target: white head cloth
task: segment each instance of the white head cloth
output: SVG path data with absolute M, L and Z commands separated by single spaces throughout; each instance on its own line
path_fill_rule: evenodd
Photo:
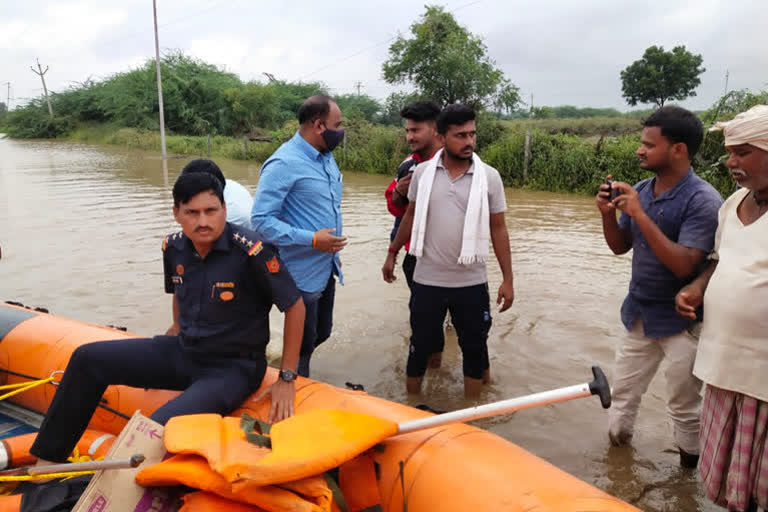
M 758 105 L 746 111 L 737 115 L 733 120 L 724 122 L 719 122 L 714 125 L 712 130 L 724 130 L 725 146 L 732 146 L 744 144 L 749 144 L 768 152 L 768 105 Z

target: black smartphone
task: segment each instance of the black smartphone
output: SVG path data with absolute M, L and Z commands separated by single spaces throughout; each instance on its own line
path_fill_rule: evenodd
M 616 199 L 617 197 L 621 195 L 621 190 L 612 188 L 612 185 L 613 181 L 609 179 L 605 179 L 605 183 L 609 188 L 610 195 L 610 199 L 608 200 L 612 201 Z

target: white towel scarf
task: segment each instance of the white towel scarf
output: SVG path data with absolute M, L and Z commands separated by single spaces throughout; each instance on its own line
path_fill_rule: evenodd
M 488 188 L 485 165 L 477 154 L 473 153 L 473 160 L 474 168 L 466 212 L 464 221 L 461 250 L 458 260 L 458 264 L 465 265 L 486 262 L 489 254 L 489 241 L 490 237 Z M 416 201 L 411 240 L 410 253 L 418 258 L 423 255 L 424 242 L 430 197 L 438 163 L 442 159 L 442 148 L 429 162 L 419 181 Z

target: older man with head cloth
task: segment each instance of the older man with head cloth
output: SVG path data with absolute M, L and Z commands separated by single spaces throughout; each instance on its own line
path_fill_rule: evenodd
M 699 469 L 708 497 L 717 504 L 736 511 L 768 510 L 768 214 L 768 133 L 768 105 L 759 105 L 741 114 L 731 121 L 716 124 L 713 129 L 724 131 L 726 148 L 730 154 L 727 163 L 733 177 L 741 187 L 725 201 L 719 211 L 719 221 L 713 254 L 708 269 L 676 295 L 676 308 L 681 315 L 694 319 L 696 308 L 703 303 L 706 310 L 693 373 L 706 384 L 700 431 L 701 458 Z

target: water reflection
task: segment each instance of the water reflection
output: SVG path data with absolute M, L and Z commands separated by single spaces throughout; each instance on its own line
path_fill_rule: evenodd
M 156 154 L 113 148 L 54 142 L 0 140 L 0 243 L 4 249 L 0 269 L 0 297 L 49 307 L 54 313 L 96 323 L 120 324 L 143 336 L 165 331 L 170 321 L 170 297 L 162 292 L 161 242 L 164 235 L 177 230 L 171 211 L 171 194 Z M 629 280 L 629 258 L 612 256 L 602 240 L 600 220 L 591 198 L 507 189 L 508 213 L 516 288 L 515 306 L 504 314 L 495 313 L 489 345 L 493 381 L 480 400 L 487 402 L 592 380 L 589 366 L 600 364 L 610 377 L 615 339 L 623 332 L 617 314 Z M 342 386 L 348 381 L 363 384 L 370 393 L 397 401 L 409 401 L 404 390 L 404 368 L 409 335 L 407 289 L 403 278 L 388 286 L 379 276 L 392 223 L 382 196 L 389 177 L 346 173 L 342 208 L 349 244 L 342 254 L 346 285 L 338 290 L 334 334 L 314 355 L 313 377 Z M 565 470 L 647 510 L 708 511 L 716 508 L 706 505 L 693 475 L 680 471 L 664 412 L 663 379 L 659 376 L 644 399 L 633 449 L 609 449 L 605 430 L 607 418 L 596 399 L 584 399 L 476 422 L 480 425 L 524 447 Z M 448 331 L 443 368 L 427 373 L 422 401 L 437 409 L 449 410 L 472 405 L 464 401 L 460 357 L 454 332 Z M 226 174 L 254 191 L 258 178 L 259 164 L 217 160 Z M 273 312 L 271 356 L 279 355 L 282 320 Z M 170 185 L 188 159 L 172 159 L 167 161 Z M 490 287 L 495 291 L 502 278 L 494 260 L 489 265 Z

